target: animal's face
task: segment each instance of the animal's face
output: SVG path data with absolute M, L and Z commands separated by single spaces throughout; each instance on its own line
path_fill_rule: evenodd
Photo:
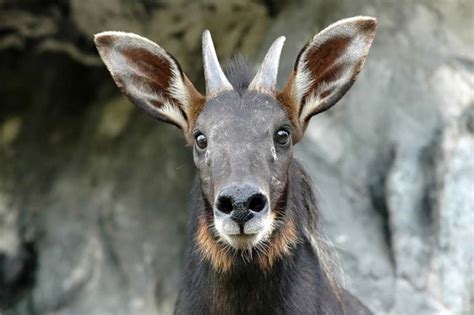
M 288 169 L 292 156 L 292 146 L 301 139 L 311 117 L 333 106 L 345 93 L 355 80 L 363 65 L 375 34 L 376 20 L 368 17 L 355 17 L 337 22 L 316 35 L 301 51 L 297 58 L 293 71 L 285 87 L 279 91 L 275 87 L 280 54 L 284 41 L 282 36 L 273 43 L 253 80 L 243 88 L 234 86 L 229 82 L 220 67 L 209 32 L 203 32 L 203 54 L 206 83 L 206 95 L 200 94 L 182 71 L 176 60 L 158 45 L 135 34 L 116 32 L 106 32 L 96 35 L 95 42 L 102 58 L 117 84 L 132 102 L 156 118 L 179 127 L 193 146 L 195 163 L 200 177 L 202 195 L 210 208 L 199 232 L 204 243 L 213 243 L 203 249 L 210 258 L 220 256 L 212 254 L 214 243 L 220 240 L 237 249 L 251 249 L 266 241 L 272 242 L 272 237 L 280 227 L 276 222 L 283 222 L 277 216 L 279 204 L 284 204 Z M 285 248 L 284 242 L 279 242 L 279 248 Z
M 201 180 L 203 193 L 208 203 L 212 206 L 215 230 L 220 238 L 235 248 L 246 249 L 253 247 L 270 235 L 273 229 L 275 208 L 285 189 L 287 169 L 292 157 L 292 141 L 291 136 L 293 129 L 287 113 L 274 97 L 253 91 L 248 91 L 241 95 L 234 91 L 229 91 L 209 101 L 197 119 L 193 132 L 194 144 L 194 160 Z

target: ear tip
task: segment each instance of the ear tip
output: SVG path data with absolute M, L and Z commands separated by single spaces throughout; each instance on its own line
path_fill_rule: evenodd
M 366 23 L 367 23 L 375 27 L 376 27 L 378 20 L 377 22 L 377 18 L 373 17 L 366 17 Z
M 357 21 L 356 22 L 361 30 L 374 31 L 377 27 L 377 20 L 375 17 L 365 16 L 359 16 L 361 17 L 357 17 Z
M 94 42 L 97 47 L 109 46 L 112 43 L 113 39 L 113 32 L 107 31 L 103 31 L 105 32 L 102 32 L 94 34 Z
M 156 44 L 146 38 L 141 36 L 134 33 L 121 31 L 105 31 L 94 34 L 94 41 L 97 46 L 111 46 L 119 42 L 126 42 L 135 41 L 133 42 L 141 41 L 145 41 L 151 43 Z

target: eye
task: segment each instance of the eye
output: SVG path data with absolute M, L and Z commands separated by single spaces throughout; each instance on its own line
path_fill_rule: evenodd
M 198 148 L 202 150 L 206 148 L 207 146 L 207 140 L 206 136 L 202 133 L 201 132 L 197 132 L 195 135 L 195 142 Z
M 290 138 L 290 134 L 288 130 L 282 128 L 278 130 L 277 130 L 274 136 L 274 141 L 281 146 L 284 146 L 289 144 Z

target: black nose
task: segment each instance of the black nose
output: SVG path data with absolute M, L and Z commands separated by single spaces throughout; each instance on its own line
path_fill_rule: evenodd
M 267 207 L 267 198 L 263 195 L 258 187 L 254 185 L 247 184 L 242 186 L 234 185 L 224 188 L 219 195 L 216 202 L 216 208 L 217 210 L 226 214 L 230 214 L 232 219 L 238 223 L 241 224 L 245 223 L 253 217 L 255 212 L 260 212 Z

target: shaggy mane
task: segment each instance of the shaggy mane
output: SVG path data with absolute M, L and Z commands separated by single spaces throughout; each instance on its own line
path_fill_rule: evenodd
M 248 89 L 248 85 L 249 86 L 253 77 L 253 73 L 252 72 L 249 64 L 243 56 L 239 54 L 232 58 L 225 66 L 224 72 L 227 78 L 237 92 L 241 94 Z

